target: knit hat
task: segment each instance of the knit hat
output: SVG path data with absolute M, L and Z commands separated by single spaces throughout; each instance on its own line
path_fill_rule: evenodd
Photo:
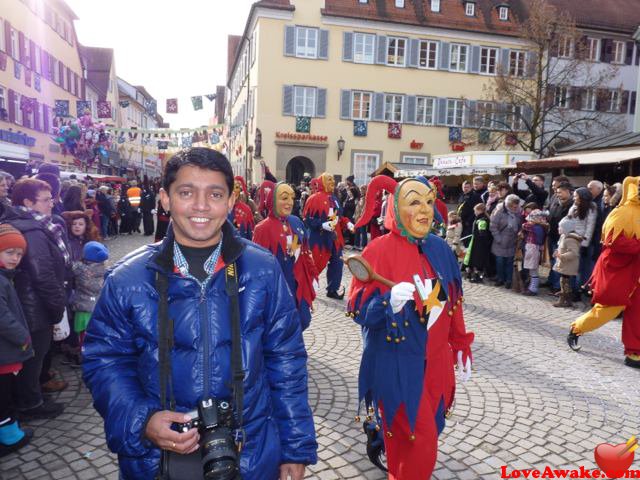
M 106 261 L 109 257 L 109 252 L 106 246 L 98 242 L 94 241 L 90 241 L 85 244 L 83 248 L 83 260 L 91 262 L 100 263 Z
M 0 224 L 0 251 L 8 250 L 12 248 L 20 248 L 24 251 L 27 246 L 26 241 L 22 234 L 15 228 L 8 224 Z
M 546 213 L 539 209 L 535 209 L 530 212 L 526 218 L 527 221 L 532 222 L 542 222 L 546 220 Z
M 577 223 L 575 219 L 571 218 L 572 217 L 565 216 L 559 223 L 559 228 L 562 229 L 563 233 L 568 234 L 574 232 L 575 232 L 576 227 Z

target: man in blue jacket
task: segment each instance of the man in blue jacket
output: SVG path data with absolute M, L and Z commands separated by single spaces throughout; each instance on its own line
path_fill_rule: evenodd
M 276 259 L 265 250 L 237 236 L 226 218 L 233 205 L 233 174 L 228 159 L 213 150 L 194 148 L 177 154 L 166 164 L 161 195 L 162 207 L 171 212 L 172 223 L 164 242 L 141 248 L 123 259 L 108 276 L 88 328 L 83 354 L 84 379 L 92 394 L 95 408 L 104 418 L 107 441 L 111 450 L 118 454 L 121 479 L 152 480 L 160 469 L 161 449 L 174 455 L 191 454 L 199 449 L 199 434 L 195 428 L 181 434 L 171 428 L 172 424 L 188 421 L 185 413 L 195 408 L 199 400 L 209 398 L 232 400 L 230 299 L 225 290 L 225 266 L 235 262 L 238 270 L 240 324 L 244 377 L 243 426 L 245 443 L 240 455 L 240 468 L 243 480 L 304 479 L 305 465 L 315 463 L 317 446 L 312 415 L 308 402 L 306 355 L 295 303 Z M 162 410 L 160 398 L 157 273 L 168 276 L 168 317 L 173 320 L 173 347 L 170 352 L 172 388 L 177 411 Z

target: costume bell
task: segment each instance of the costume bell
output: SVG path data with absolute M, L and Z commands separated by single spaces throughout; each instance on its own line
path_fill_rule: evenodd
M 602 234 L 603 247 L 594 269 L 591 279 L 592 299 L 594 305 L 591 310 L 580 317 L 573 323 L 567 340 L 572 349 L 579 350 L 578 341 L 579 336 L 596 329 L 623 313 L 622 330 L 622 342 L 624 346 L 625 365 L 640 369 L 640 292 L 638 288 L 640 279 L 640 177 L 627 177 L 623 184 L 623 196 L 619 206 L 610 213 L 604 224 Z
M 343 229 L 348 228 L 353 231 L 354 225 L 346 218 L 341 216 L 342 210 L 337 198 L 333 194 L 335 187 L 335 180 L 332 174 L 324 173 L 315 181 L 318 191 L 310 196 L 304 206 L 303 215 L 305 224 L 309 230 L 309 243 L 317 270 L 319 275 L 327 266 L 327 296 L 331 298 L 340 299 L 345 295 L 338 293 L 341 284 L 343 268 L 342 255 L 344 244 Z
M 234 193 L 236 200 L 233 208 L 229 215 L 229 219 L 236 228 L 241 236 L 251 241 L 253 233 L 253 229 L 255 225 L 253 212 L 250 206 L 243 200 L 242 195 L 244 195 L 244 199 L 248 198 L 248 194 L 245 179 L 239 175 L 234 178 Z
M 318 276 L 308 244 L 308 236 L 303 223 L 299 218 L 291 215 L 295 198 L 295 193 L 289 185 L 283 182 L 275 184 L 270 181 L 264 181 L 260 188 L 260 210 L 268 211 L 268 217 L 256 225 L 253 236 L 253 241 L 271 251 L 278 260 L 290 289 L 296 299 L 303 332 L 309 326 L 311 319 L 311 307 L 316 295 L 317 281 Z
M 366 224 L 372 216 L 377 192 L 383 189 L 390 192 L 384 227 L 391 233 L 374 239 L 364 250 L 362 255 L 376 274 L 387 279 L 393 287 L 377 280 L 369 281 L 359 280 L 354 276 L 349 290 L 348 313 L 362 328 L 364 346 L 359 377 L 359 398 L 364 402 L 371 417 L 381 415 L 389 478 L 395 480 L 424 480 L 430 478 L 437 456 L 438 436 L 445 426 L 445 414 L 452 407 L 455 389 L 454 362 L 458 362 L 460 374 L 465 381 L 471 374 L 471 345 L 475 334 L 466 331 L 463 315 L 461 277 L 456 259 L 446 242 L 431 232 L 436 194 L 434 187 L 423 177 L 409 178 L 398 184 L 388 176 L 378 176 L 369 184 L 364 212 L 356 226 Z

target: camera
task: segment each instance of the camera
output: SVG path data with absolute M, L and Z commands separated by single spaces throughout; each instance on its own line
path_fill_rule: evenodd
M 186 432 L 192 428 L 197 428 L 201 436 L 200 445 L 201 458 L 204 478 L 208 480 L 235 480 L 239 475 L 239 454 L 233 434 L 234 426 L 233 411 L 229 402 L 224 400 L 217 400 L 213 398 L 207 398 L 200 401 L 197 409 L 187 413 L 191 418 L 190 422 L 176 424 L 176 429 L 180 432 Z

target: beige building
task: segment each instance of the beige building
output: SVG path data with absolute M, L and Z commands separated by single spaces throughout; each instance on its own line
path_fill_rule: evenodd
M 493 135 L 492 130 L 499 130 L 515 105 L 487 105 L 485 87 L 504 67 L 509 74 L 528 78 L 536 58 L 518 37 L 517 19 L 508 2 L 444 0 L 416 1 L 390 0 L 263 0 L 253 4 L 243 36 L 229 38 L 228 106 L 226 116 L 230 137 L 229 156 L 236 171 L 248 174 L 255 183 L 263 179 L 259 161 L 263 160 L 277 178 L 297 183 L 305 173 L 316 175 L 326 170 L 343 177 L 353 174 L 357 183 L 367 183 L 370 173 L 386 162 L 431 165 L 433 156 L 465 148 L 459 140 L 475 139 L 482 146 L 488 139 L 477 137 L 482 126 L 482 135 Z M 502 145 L 501 149 L 517 148 Z
M 66 168 L 73 164 L 73 157 L 62 155 L 60 146 L 52 140 L 53 128 L 58 123 L 54 111 L 56 100 L 68 101 L 70 115 L 75 117 L 76 101 L 84 98 L 85 84 L 82 65 L 73 21 L 76 17 L 72 10 L 61 0 L 3 0 L 0 12 L 0 168 L 21 176 L 28 161 L 36 164 L 44 161 L 57 163 Z

